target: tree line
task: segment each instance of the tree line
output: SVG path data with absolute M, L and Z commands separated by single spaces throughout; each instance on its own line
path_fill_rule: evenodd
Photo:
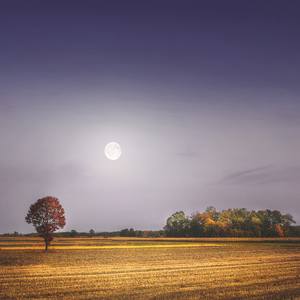
M 167 236 L 176 237 L 261 237 L 281 237 L 293 235 L 293 228 L 292 224 L 296 222 L 290 214 L 283 214 L 277 210 L 252 210 L 250 211 L 245 208 L 235 208 L 218 211 L 213 207 L 209 207 L 203 212 L 197 212 L 188 217 L 183 211 L 176 212 L 168 218 L 164 229 Z
M 133 228 L 125 228 L 120 230 L 114 231 L 97 231 L 93 229 L 91 229 L 87 232 L 83 231 L 78 231 L 73 229 L 69 231 L 62 231 L 55 233 L 53 233 L 54 236 L 61 237 L 102 237 L 106 238 L 113 237 L 160 237 L 165 236 L 164 231 L 165 230 L 136 230 Z
M 163 231 L 147 231 L 135 230 L 132 228 L 110 233 L 101 233 L 105 237 L 113 236 L 136 237 L 157 237 L 161 236 L 180 237 L 280 237 L 298 235 L 298 228 L 295 232 L 296 227 L 291 225 L 296 222 L 290 214 L 283 214 L 277 210 L 248 210 L 244 208 L 237 208 L 218 211 L 213 207 L 209 207 L 203 212 L 197 212 L 188 217 L 183 211 L 176 212 L 167 219 L 166 224 Z M 51 242 L 56 231 L 63 228 L 66 224 L 65 211 L 57 198 L 51 196 L 47 196 L 38 200 L 30 206 L 29 210 L 25 218 L 26 222 L 33 225 L 38 235 L 44 239 L 46 252 Z M 70 232 L 60 233 L 69 236 L 74 237 L 78 235 L 77 230 L 71 230 Z M 93 228 L 86 234 L 90 236 L 99 235 Z M 14 234 L 19 235 L 16 231 Z

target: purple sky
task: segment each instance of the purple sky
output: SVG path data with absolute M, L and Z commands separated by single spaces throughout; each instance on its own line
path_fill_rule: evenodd
M 67 224 L 66 229 L 87 230 L 114 230 L 130 227 L 141 229 L 161 229 L 168 215 L 181 209 L 189 213 L 212 205 L 219 209 L 234 207 L 245 207 L 251 209 L 278 209 L 292 214 L 300 223 L 300 1 L 263 1 L 259 0 L 213 1 L 88 1 L 23 1 L 5 0 L 0 3 L 0 232 L 30 232 L 33 228 L 25 223 L 24 218 L 30 204 L 44 195 L 58 196 L 66 210 Z M 119 141 L 123 153 L 120 160 L 108 161 L 102 151 L 109 141 Z

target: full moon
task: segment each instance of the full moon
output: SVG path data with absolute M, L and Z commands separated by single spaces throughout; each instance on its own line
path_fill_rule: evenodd
M 116 160 L 120 158 L 122 151 L 121 153 L 121 148 L 119 144 L 115 142 L 109 142 L 105 147 L 104 152 L 107 158 L 111 160 Z

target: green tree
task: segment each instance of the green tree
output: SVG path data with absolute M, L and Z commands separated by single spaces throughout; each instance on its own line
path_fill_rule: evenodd
M 73 228 L 70 232 L 70 236 L 73 237 L 77 236 L 78 234 L 79 233 L 75 230 Z
M 168 236 L 185 236 L 189 234 L 190 225 L 190 221 L 183 211 L 179 211 L 171 215 L 167 220 L 166 224 L 164 228 Z
M 193 214 L 192 214 L 190 222 L 190 235 L 195 237 L 199 237 L 204 235 L 204 225 L 202 221 L 201 215 L 202 214 L 198 212 Z

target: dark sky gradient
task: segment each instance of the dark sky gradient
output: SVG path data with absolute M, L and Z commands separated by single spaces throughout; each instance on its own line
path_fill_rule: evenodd
M 0 232 L 17 231 L 28 232 L 33 229 L 23 221 L 29 205 L 38 198 L 49 194 L 59 197 L 67 213 L 67 229 L 88 230 L 113 230 L 129 227 L 144 229 L 157 229 L 162 227 L 168 215 L 177 210 L 184 210 L 188 213 L 213 205 L 220 209 L 232 207 L 245 207 L 251 209 L 269 208 L 291 213 L 299 223 L 300 214 L 300 1 L 120 1 L 23 1 L 5 0 L 0 3 Z M 119 141 L 123 151 L 121 159 L 113 162 L 106 159 L 103 152 L 106 142 Z

